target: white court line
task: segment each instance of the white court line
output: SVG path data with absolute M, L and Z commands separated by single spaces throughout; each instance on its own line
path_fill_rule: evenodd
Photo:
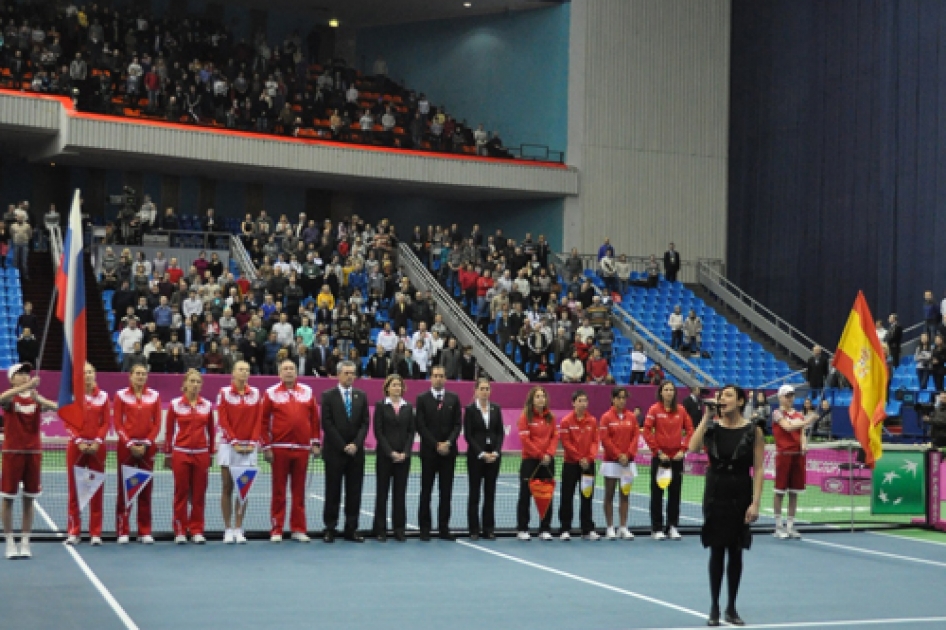
M 810 622 L 792 622 L 765 624 L 747 624 L 745 628 L 775 629 L 779 628 L 840 627 L 867 626 L 885 624 L 942 624 L 946 621 L 946 617 L 918 617 L 916 618 L 899 618 L 855 620 L 818 621 Z M 695 630 L 698 626 L 682 626 L 677 628 L 652 628 L 643 630 Z
M 556 575 L 637 599 L 703 619 L 706 620 L 706 613 L 700 612 L 662 600 L 593 580 L 520 558 L 515 556 L 490 549 L 462 540 L 456 540 L 457 544 L 485 553 Z
M 128 630 L 139 630 L 139 628 L 120 604 L 95 574 L 77 551 L 71 546 L 63 544 L 63 546 L 71 556 L 85 575 Z M 48 514 L 41 506 L 38 501 L 34 501 L 34 507 L 50 528 L 58 535 L 62 535 L 58 527 Z
M 803 538 L 802 542 L 841 549 L 858 552 L 870 555 L 874 555 L 916 563 L 946 568 L 946 562 L 940 562 L 919 558 L 886 552 L 845 545 L 807 538 Z
M 946 542 L 942 542 L 907 536 L 883 532 L 867 531 L 868 534 L 899 540 L 905 540 L 913 542 L 942 546 L 946 546 Z

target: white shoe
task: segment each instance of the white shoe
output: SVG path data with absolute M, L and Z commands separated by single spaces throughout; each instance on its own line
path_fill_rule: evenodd
M 154 538 L 150 535 L 143 535 L 138 538 L 139 542 L 142 544 L 150 545 L 154 543 Z
M 224 544 L 233 544 L 235 541 L 235 530 L 231 529 L 226 529 L 223 540 Z
M 121 536 L 119 536 L 117 540 L 117 544 L 121 545 L 128 544 L 129 542 L 129 536 L 125 535 Z
M 570 541 L 571 539 L 570 533 L 567 531 L 563 531 L 560 535 L 560 540 L 563 541 Z
M 182 545 L 187 544 L 187 539 L 185 535 L 177 535 L 174 540 L 175 544 Z
M 270 542 L 275 543 L 281 543 L 283 538 L 281 534 L 272 534 L 270 538 Z
M 682 538 L 681 534 L 677 530 L 675 527 L 671 526 L 669 529 L 669 538 L 672 540 L 681 540 Z
M 237 529 L 239 530 L 235 530 L 234 529 L 235 533 L 234 537 L 237 544 L 246 544 L 247 540 L 244 533 L 242 529 Z
M 667 537 L 665 533 L 661 531 L 657 531 L 659 532 L 652 532 L 651 537 L 655 540 L 661 541 L 666 540 Z
M 311 541 L 310 537 L 306 533 L 298 532 L 294 532 L 291 536 L 292 540 L 302 543 L 307 543 Z
M 549 541 L 553 540 L 553 538 L 550 532 L 545 531 L 540 533 L 540 539 L 544 541 Z
M 32 557 L 30 546 L 30 542 L 27 540 L 21 540 L 19 547 L 19 558 L 27 558 L 27 559 Z
M 90 541 L 91 546 L 102 546 L 103 543 L 102 538 L 97 536 L 93 536 Z
M 531 540 L 531 536 L 528 531 L 522 531 L 517 534 L 517 539 L 521 541 L 527 541 Z
M 788 538 L 793 539 L 799 540 L 803 537 L 802 536 L 798 531 L 793 528 L 787 530 Z
M 195 544 L 201 545 L 206 543 L 206 538 L 201 534 L 195 534 L 192 538 L 192 542 Z
M 625 527 L 621 527 L 618 532 L 619 536 L 623 540 L 634 540 L 634 535 Z
M 78 545 L 80 541 L 80 537 L 75 535 L 69 535 L 66 540 L 65 543 L 67 545 Z
M 615 540 L 616 538 L 616 533 L 614 528 L 613 526 L 611 527 L 607 527 L 605 537 L 609 540 Z
M 5 558 L 9 559 L 15 559 L 19 557 L 19 552 L 18 547 L 13 538 L 12 537 L 7 539 L 6 544 Z
M 602 537 L 598 533 L 594 531 L 590 531 L 589 533 L 584 535 L 582 539 L 589 541 L 598 541 Z
M 783 540 L 789 538 L 788 532 L 783 528 L 777 528 L 773 534 L 775 538 Z

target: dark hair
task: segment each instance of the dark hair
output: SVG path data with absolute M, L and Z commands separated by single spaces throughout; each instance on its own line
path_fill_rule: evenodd
M 576 389 L 573 393 L 571 397 L 572 403 L 576 403 L 579 398 L 583 397 L 587 397 L 587 393 L 582 389 Z
M 528 393 L 523 412 L 527 419 L 530 419 L 536 415 L 536 411 L 534 405 L 534 399 L 536 394 L 540 391 L 544 393 L 546 397 L 546 406 L 543 412 L 542 416 L 547 423 L 550 424 L 554 422 L 554 417 L 549 409 L 550 403 L 547 390 L 540 386 L 533 386 Z
M 611 395 L 611 400 L 613 400 L 620 397 L 622 393 L 625 394 L 625 398 L 627 395 L 627 390 L 623 387 L 618 386 L 612 388 Z
M 742 403 L 740 405 L 740 412 L 743 412 L 747 403 L 747 395 L 744 389 L 733 383 L 729 383 L 720 388 L 717 392 L 721 392 L 727 389 L 731 389 L 735 392 L 737 396 L 737 400 L 742 400 Z
M 660 382 L 657 388 L 656 395 L 657 402 L 663 403 L 662 392 L 663 388 L 668 385 L 673 386 L 674 394 L 670 404 L 670 412 L 675 413 L 677 409 L 677 389 L 675 385 L 672 381 L 665 379 Z

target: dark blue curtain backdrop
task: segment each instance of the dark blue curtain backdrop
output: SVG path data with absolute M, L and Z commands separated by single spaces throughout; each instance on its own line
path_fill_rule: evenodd
M 936 0 L 732 0 L 732 29 L 728 247 L 728 269 L 731 279 L 820 342 L 835 345 L 858 290 L 864 291 L 876 319 L 896 310 L 905 326 L 921 320 L 922 291 L 930 288 L 941 300 L 946 280 L 946 1 Z

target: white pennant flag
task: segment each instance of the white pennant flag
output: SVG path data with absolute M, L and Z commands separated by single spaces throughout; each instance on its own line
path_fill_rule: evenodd
M 92 498 L 105 483 L 106 473 L 75 465 L 73 470 L 75 484 L 80 511 L 84 510 Z
M 153 477 L 153 472 L 124 464 L 121 466 L 125 497 L 129 514 L 133 504 L 142 490 L 146 487 Z

